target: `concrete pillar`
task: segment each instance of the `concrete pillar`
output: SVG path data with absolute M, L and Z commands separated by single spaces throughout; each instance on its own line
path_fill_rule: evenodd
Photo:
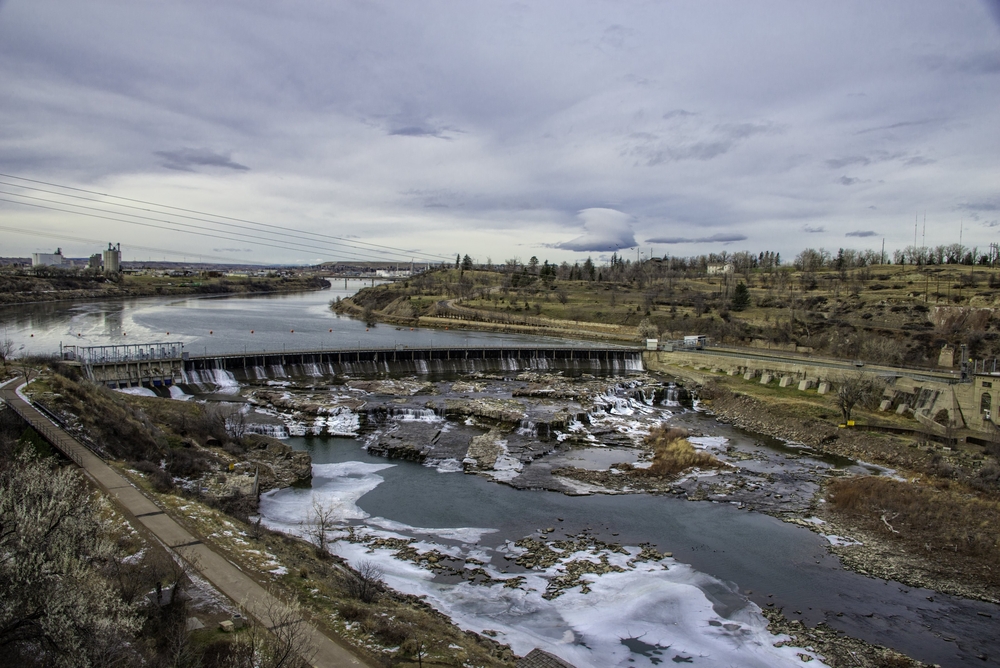
M 903 404 L 899 404 L 901 405 L 897 408 L 896 413 L 900 415 L 904 415 L 909 409 L 909 408 L 905 403 Z
M 791 386 L 794 382 L 794 378 L 791 376 L 783 376 L 779 382 L 779 386 L 783 388 Z
M 734 376 L 738 374 L 738 370 L 736 369 L 730 369 L 727 371 L 727 375 L 732 376 Z
M 808 390 L 812 388 L 814 384 L 812 380 L 805 379 L 800 381 L 798 385 L 798 390 L 803 391 Z
M 749 381 L 754 379 L 756 376 L 756 372 L 753 370 L 747 370 L 745 374 L 743 375 L 744 379 Z
M 773 378 L 772 374 L 767 373 L 763 373 L 761 376 L 760 383 L 766 385 L 770 383 Z
M 891 407 L 893 401 L 886 399 L 881 402 L 879 407 L 880 411 L 888 411 Z
M 831 383 L 827 381 L 824 381 L 819 383 L 817 391 L 819 395 L 824 395 L 831 391 Z

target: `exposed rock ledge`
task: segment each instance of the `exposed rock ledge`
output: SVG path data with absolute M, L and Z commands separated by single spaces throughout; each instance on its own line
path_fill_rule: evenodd
M 276 439 L 266 436 L 253 434 L 244 438 L 248 448 L 245 458 L 253 465 L 259 467 L 259 491 L 263 492 L 279 488 L 309 485 L 312 477 L 312 460 L 308 452 L 294 450 L 288 445 Z

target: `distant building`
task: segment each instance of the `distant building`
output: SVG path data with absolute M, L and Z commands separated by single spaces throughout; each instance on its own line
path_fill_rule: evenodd
M 377 277 L 394 278 L 409 278 L 413 273 L 409 270 L 377 269 L 375 273 Z
M 88 262 L 88 269 L 98 271 L 102 268 L 102 257 L 101 253 L 96 253 L 91 255 Z
M 120 243 L 115 246 L 114 247 L 110 242 L 107 250 L 103 251 L 103 268 L 105 273 L 121 273 L 121 258 Z
M 734 265 L 731 263 L 715 263 L 707 265 L 707 272 L 709 275 L 722 274 L 730 274 L 734 272 Z
M 32 253 L 32 266 L 61 266 L 65 264 L 65 259 L 62 254 L 61 248 L 57 248 L 57 250 L 54 254 L 38 253 Z

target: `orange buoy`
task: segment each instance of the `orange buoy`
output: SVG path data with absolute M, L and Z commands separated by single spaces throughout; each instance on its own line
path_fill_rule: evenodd
M 411 326 L 410 331 L 414 331 L 414 327 L 413 329 Z
M 329 329 L 329 332 L 332 333 L 332 329 L 333 328 Z
M 293 329 L 289 331 L 292 333 L 294 333 L 295 330 Z
M 253 334 L 254 334 L 254 330 L 251 330 L 250 333 Z
M 366 332 L 370 331 L 368 330 L 370 329 L 366 328 Z

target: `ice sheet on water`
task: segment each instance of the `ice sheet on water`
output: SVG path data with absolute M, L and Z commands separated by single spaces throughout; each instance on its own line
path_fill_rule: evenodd
M 625 568 L 627 572 L 585 575 L 591 593 L 584 594 L 578 586 L 549 601 L 542 596 L 553 577 L 561 574 L 567 560 L 594 557 L 586 553 L 564 554 L 558 563 L 543 571 L 527 571 L 520 587 L 508 588 L 501 584 L 445 583 L 434 581 L 434 573 L 411 562 L 394 558 L 393 551 L 347 541 L 333 543 L 331 550 L 355 565 L 367 560 L 382 568 L 388 585 L 404 593 L 426 596 L 429 603 L 451 617 L 460 627 L 480 632 L 491 628 L 520 655 L 540 646 L 581 668 L 617 666 L 643 667 L 663 659 L 633 652 L 621 640 L 640 637 L 644 643 L 670 648 L 670 656 L 693 657 L 701 665 L 737 665 L 751 668 L 801 666 L 796 647 L 775 648 L 758 608 L 751 603 L 725 618 L 718 615 L 707 592 L 726 586 L 716 579 L 670 559 L 628 565 L 640 549 L 628 546 L 629 555 L 604 552 L 610 563 Z M 490 528 L 417 528 L 385 518 L 368 518 L 355 502 L 383 481 L 378 472 L 394 465 L 349 462 L 314 466 L 313 489 L 286 489 L 263 494 L 260 509 L 268 527 L 300 534 L 315 501 L 334 509 L 338 521 L 364 520 L 373 536 L 386 532 L 417 537 L 420 551 L 435 549 L 453 556 L 480 559 L 490 577 L 501 581 L 515 576 L 501 572 L 489 562 L 489 551 L 475 545 Z M 436 545 L 434 539 L 462 542 L 462 545 Z M 508 542 L 497 553 L 520 551 Z
M 834 546 L 849 546 L 862 545 L 863 543 L 852 539 L 831 534 L 830 535 L 820 534 L 825 538 Z
M 369 516 L 356 503 L 363 495 L 377 487 L 384 479 L 376 472 L 396 466 L 392 464 L 371 464 L 360 462 L 343 462 L 345 463 L 313 465 L 313 480 L 311 489 L 299 489 L 289 488 L 271 491 L 261 495 L 260 512 L 266 525 L 275 529 L 301 535 L 303 522 L 307 522 L 312 511 L 314 502 L 333 511 L 335 522 L 364 519 Z
M 687 439 L 691 444 L 700 449 L 723 449 L 728 442 L 728 438 L 721 436 L 701 436 L 699 437 L 690 437 Z
M 441 473 L 454 473 L 464 471 L 462 463 L 458 459 L 452 458 L 447 458 L 445 459 L 430 459 L 425 461 L 424 465 L 435 469 Z
M 468 527 L 452 528 L 427 528 L 415 527 L 381 517 L 369 518 L 367 523 L 390 531 L 435 536 L 447 540 L 457 541 L 471 545 L 479 542 L 484 535 L 494 533 L 497 529 Z

